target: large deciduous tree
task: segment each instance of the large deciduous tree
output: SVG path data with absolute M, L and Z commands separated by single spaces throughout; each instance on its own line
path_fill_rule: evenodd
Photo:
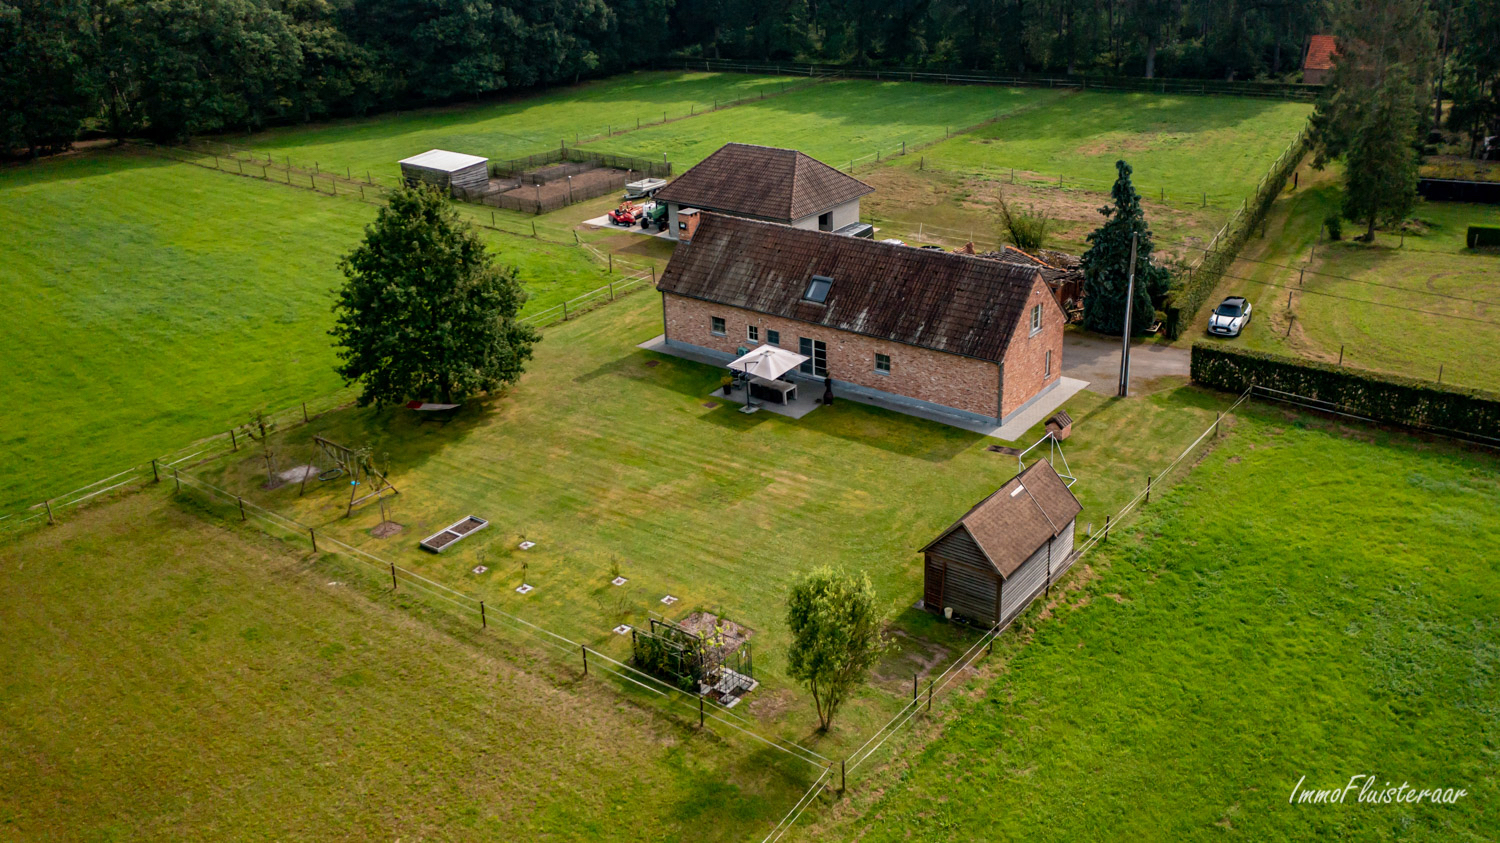
M 1132 324 L 1132 334 L 1144 333 L 1152 323 L 1157 306 L 1164 300 L 1170 285 L 1170 272 L 1152 262 L 1152 234 L 1131 179 L 1133 169 L 1123 160 L 1117 162 L 1117 179 L 1111 191 L 1113 202 L 1098 209 L 1106 218 L 1104 225 L 1087 236 L 1091 247 L 1082 255 L 1081 263 L 1085 278 L 1084 324 L 1087 329 L 1106 334 L 1118 334 L 1123 332 L 1129 276 L 1132 235 L 1138 236 Z
M 881 630 L 882 620 L 878 612 L 874 588 L 866 575 L 849 573 L 840 569 L 823 567 L 804 574 L 792 587 L 787 604 L 787 619 L 792 638 L 788 659 L 789 676 L 806 684 L 812 694 L 822 730 L 828 729 L 838 708 L 863 679 L 887 645 Z
M 460 219 L 442 194 L 428 186 L 398 189 L 366 230 L 365 240 L 340 262 L 346 279 L 335 304 L 336 324 L 330 334 L 336 339 L 341 363 L 336 370 L 348 383 L 361 383 L 360 405 L 384 405 L 412 399 L 437 399 L 449 404 L 518 380 L 539 336 L 535 329 L 515 319 L 526 298 L 515 269 L 495 264 L 475 231 Z
M 1432 71 L 1436 38 L 1430 11 L 1423 0 L 1343 0 L 1338 7 L 1335 30 L 1339 45 L 1331 79 L 1319 99 L 1311 122 L 1316 168 L 1340 158 L 1344 163 L 1344 215 L 1367 224 L 1365 239 L 1373 239 L 1377 221 L 1404 219 L 1415 200 L 1420 133 L 1427 117 L 1428 87 Z
M 97 77 L 94 71 L 96 41 L 86 0 L 0 0 L 0 150 L 21 147 L 32 155 L 67 148 L 77 136 L 82 121 L 93 113 L 97 102 Z

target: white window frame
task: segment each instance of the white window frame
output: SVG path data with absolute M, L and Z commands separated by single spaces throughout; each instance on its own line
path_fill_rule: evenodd
M 755 325 L 747 325 L 746 330 L 746 341 L 759 344 L 759 327 Z
M 875 353 L 875 374 L 888 377 L 891 373 L 891 367 L 892 363 L 890 355 L 882 353 Z M 881 370 L 881 357 L 885 358 L 885 369 Z
M 727 325 L 726 321 L 723 317 L 711 316 L 710 329 L 711 335 L 722 337 L 727 336 Z
M 1042 330 L 1042 304 L 1038 303 L 1032 306 L 1030 317 L 1030 335 L 1034 336 Z
M 1044 378 L 1050 378 L 1052 373 L 1052 350 L 1048 349 L 1045 353 L 1044 362 Z

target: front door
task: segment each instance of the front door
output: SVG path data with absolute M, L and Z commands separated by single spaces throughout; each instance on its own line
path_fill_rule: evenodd
M 798 367 L 800 372 L 818 377 L 827 377 L 827 357 L 826 344 L 822 341 L 801 337 L 799 344 L 801 354 L 809 359 Z

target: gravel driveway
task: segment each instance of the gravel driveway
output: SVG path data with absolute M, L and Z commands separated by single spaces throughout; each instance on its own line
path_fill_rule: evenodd
M 1112 339 L 1070 331 L 1065 335 L 1063 357 L 1063 375 L 1089 382 L 1088 390 L 1107 395 L 1115 395 L 1118 383 L 1121 351 L 1121 341 L 1117 338 Z M 1167 376 L 1188 376 L 1190 369 L 1190 349 L 1147 343 L 1137 340 L 1132 344 L 1131 361 L 1132 393 L 1154 379 Z

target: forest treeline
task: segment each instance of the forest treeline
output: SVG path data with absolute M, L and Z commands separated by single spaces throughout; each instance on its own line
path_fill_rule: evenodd
M 162 138 L 366 113 L 398 105 L 442 102 L 649 67 L 673 57 L 708 57 L 1000 71 L 1040 71 L 1229 79 L 1297 78 L 1307 38 L 1335 19 L 1324 0 L 523 0 L 0 0 L 0 146 L 36 153 L 67 146 L 83 131 Z M 1433 0 L 1433 21 L 1448 21 L 1453 56 L 1476 54 L 1482 69 L 1450 76 L 1456 94 L 1468 83 L 1478 100 L 1495 99 L 1495 18 L 1500 16 L 1500 0 Z

